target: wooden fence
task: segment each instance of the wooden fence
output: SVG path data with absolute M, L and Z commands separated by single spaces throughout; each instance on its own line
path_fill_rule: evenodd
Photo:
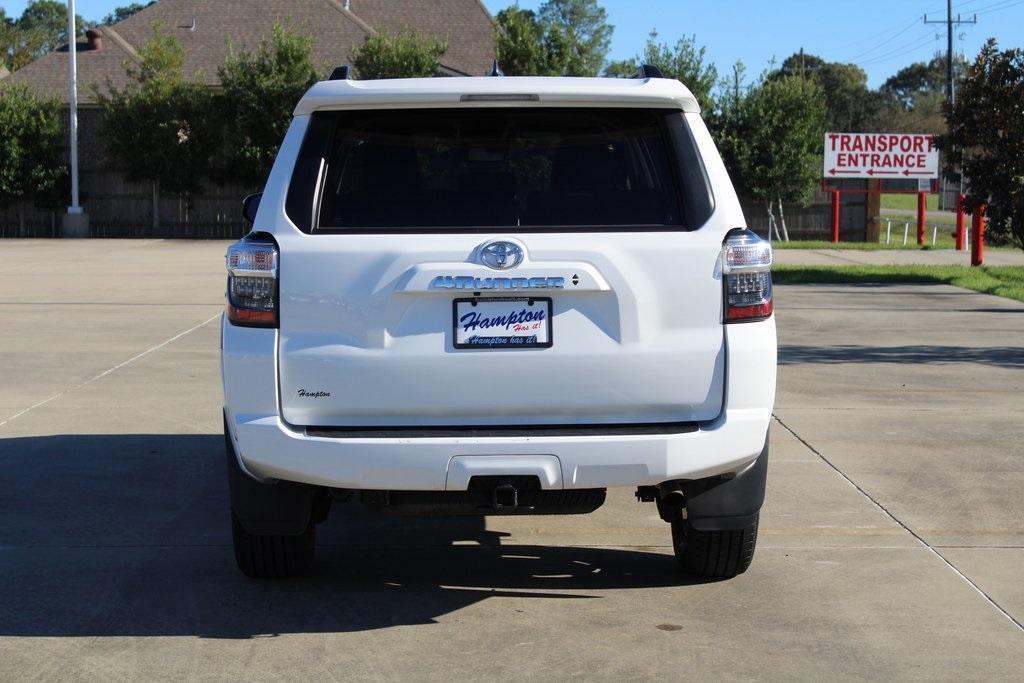
M 120 172 L 93 170 L 81 174 L 81 204 L 90 217 L 90 237 L 143 238 L 231 239 L 241 237 L 247 230 L 241 218 L 241 199 L 251 191 L 239 185 L 208 185 L 206 193 L 188 198 L 162 195 L 159 202 L 159 228 L 152 225 L 153 198 L 151 185 L 144 183 L 129 183 Z M 59 237 L 63 210 L 41 210 L 35 207 L 14 205 L 0 210 L 0 237 Z
M 128 183 L 119 172 L 92 170 L 82 174 L 81 190 L 82 204 L 90 218 L 90 236 L 102 238 L 172 238 L 195 239 L 236 239 L 248 231 L 241 218 L 241 199 L 252 190 L 239 185 L 209 185 L 206 193 L 186 199 L 174 196 L 162 196 L 159 207 L 161 220 L 158 228 L 152 227 L 152 188 L 148 184 Z M 62 211 L 40 210 L 31 206 L 0 208 L 0 237 L 59 237 Z M 785 207 L 786 221 L 791 239 L 829 239 L 831 219 L 830 196 L 817 190 L 807 207 L 793 205 Z M 768 237 L 768 223 L 765 204 L 751 200 L 741 200 L 748 227 L 763 236 Z M 864 240 L 852 230 L 843 238 L 857 241 Z

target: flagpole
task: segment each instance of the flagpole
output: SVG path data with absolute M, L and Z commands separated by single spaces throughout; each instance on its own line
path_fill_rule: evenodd
M 77 30 L 75 18 L 75 0 L 68 0 L 68 18 L 69 88 L 70 161 L 71 183 L 71 205 L 68 209 L 68 213 L 75 214 L 81 213 L 79 202 L 78 171 L 78 151 L 77 90 Z
M 71 204 L 67 209 L 67 213 L 62 222 L 63 234 L 67 237 L 88 237 L 88 217 L 80 206 L 78 156 L 77 75 L 77 34 L 75 0 L 68 0 L 68 67 L 69 89 L 69 159 L 71 182 Z

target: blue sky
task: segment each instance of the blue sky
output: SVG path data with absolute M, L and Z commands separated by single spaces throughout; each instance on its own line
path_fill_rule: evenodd
M 945 19 L 944 0 L 832 0 L 824 2 L 812 0 L 603 0 L 615 29 L 611 59 L 628 58 L 640 51 L 652 27 L 658 30 L 660 38 L 673 43 L 681 35 L 694 34 L 724 74 L 737 59 L 743 60 L 752 76 L 764 69 L 773 56 L 780 60 L 802 48 L 832 61 L 856 62 L 868 72 L 870 85 L 875 88 L 903 65 L 930 58 L 937 50 L 945 51 L 945 25 L 924 25 L 921 20 L 926 11 L 936 19 Z M 1024 0 L 954 0 L 954 13 L 978 14 L 978 24 L 962 26 L 956 31 L 958 49 L 973 58 L 986 38 L 994 35 L 1003 47 L 1024 46 Z M 78 0 L 78 14 L 97 20 L 117 5 L 127 4 L 127 0 Z M 0 3 L 9 16 L 20 16 L 26 0 L 5 0 Z M 508 0 L 483 0 L 492 14 L 511 4 Z M 520 7 L 536 9 L 543 0 L 521 0 Z M 356 11 L 359 0 L 352 0 Z

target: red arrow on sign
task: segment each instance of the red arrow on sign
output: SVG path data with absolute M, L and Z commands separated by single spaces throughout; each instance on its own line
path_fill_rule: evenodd
M 870 169 L 866 172 L 870 175 L 897 175 L 900 173 L 897 171 L 877 171 L 873 169 Z
M 932 175 L 932 173 L 928 171 L 922 172 L 915 172 L 911 171 L 908 169 L 903 172 L 904 176 L 915 175 Z
M 832 176 L 839 174 L 855 174 L 861 172 L 857 170 L 843 171 L 838 171 L 833 167 L 829 172 Z

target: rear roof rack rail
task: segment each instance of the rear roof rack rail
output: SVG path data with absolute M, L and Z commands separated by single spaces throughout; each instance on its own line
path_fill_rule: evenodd
M 333 70 L 327 80 L 335 81 L 333 80 L 349 80 L 350 72 L 350 65 L 340 65 Z
M 641 64 L 633 78 L 665 78 L 659 67 L 648 64 Z

